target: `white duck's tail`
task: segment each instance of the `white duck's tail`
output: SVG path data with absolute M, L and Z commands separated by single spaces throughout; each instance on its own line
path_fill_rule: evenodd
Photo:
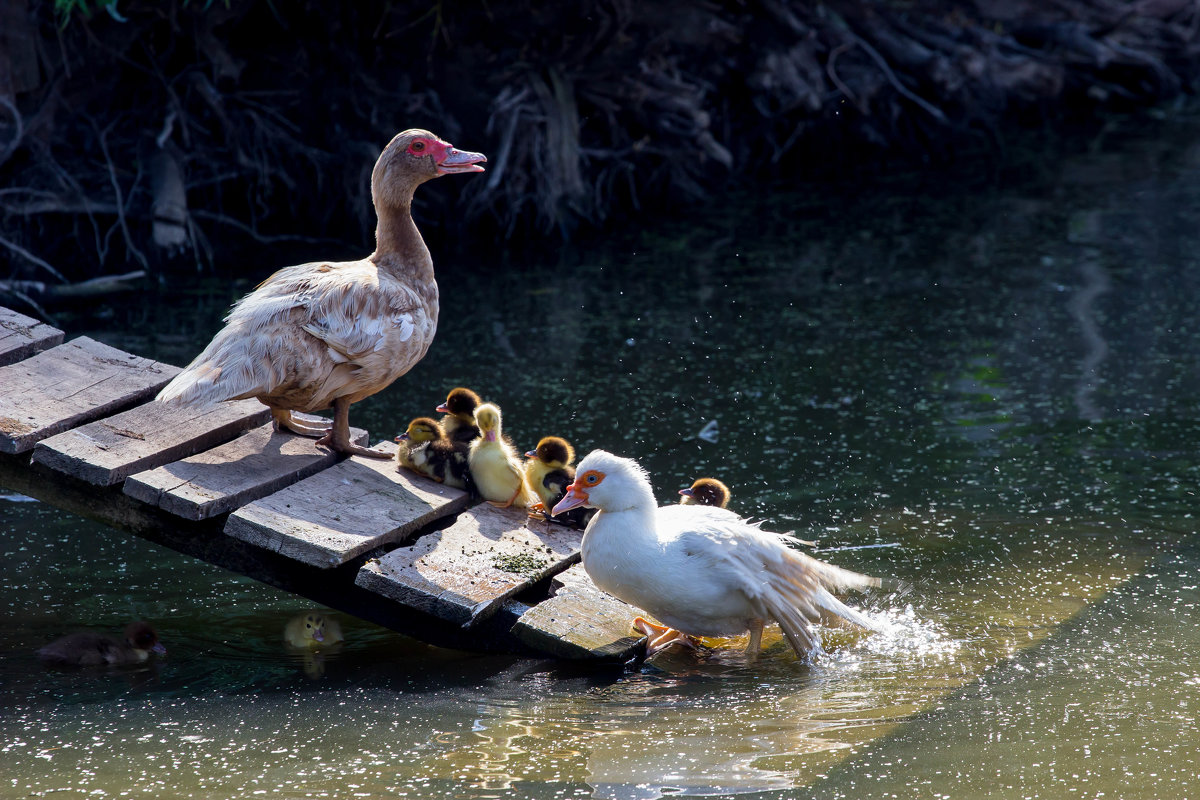
M 779 624 L 783 633 L 799 657 L 804 659 L 819 648 L 820 640 L 814 628 L 815 624 L 831 617 L 839 618 L 873 632 L 882 632 L 884 627 L 864 613 L 848 606 L 833 595 L 833 591 L 860 590 L 881 586 L 881 580 L 823 563 L 797 551 L 788 551 L 785 562 L 779 569 L 770 569 L 769 589 L 760 597 L 766 613 Z

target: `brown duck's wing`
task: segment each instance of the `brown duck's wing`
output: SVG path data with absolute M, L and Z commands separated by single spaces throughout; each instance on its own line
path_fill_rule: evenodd
M 394 281 L 381 281 L 374 265 L 366 261 L 333 263 L 315 262 L 282 269 L 235 305 L 226 320 L 227 324 L 200 355 L 159 393 L 158 399 L 165 402 L 201 403 L 289 392 L 289 387 L 311 387 L 307 393 L 327 397 L 338 395 L 338 384 L 354 379 L 354 370 L 364 361 L 383 362 L 372 369 L 373 378 L 387 382 L 422 358 L 436 327 L 436 289 L 432 308 L 412 289 Z

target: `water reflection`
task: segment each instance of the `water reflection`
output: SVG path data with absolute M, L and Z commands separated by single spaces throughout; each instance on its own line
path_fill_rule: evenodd
M 441 651 L 344 618 L 345 642 L 313 679 L 279 635 L 304 602 L 34 504 L 0 497 L 0 689 L 0 747 L 12 796 L 102 791 L 207 796 L 632 797 L 759 792 L 767 797 L 980 796 L 1073 796 L 1163 797 L 1196 794 L 1198 651 L 1195 525 L 1200 272 L 1193 268 L 1199 200 L 1194 127 L 1182 147 L 1161 137 L 1062 161 L 1015 187 L 947 196 L 919 185 L 850 198 L 827 192 L 742 199 L 684 225 L 663 225 L 607 250 L 563 251 L 560 262 L 478 269 L 442 262 L 443 325 L 429 357 L 392 389 L 362 403 L 358 420 L 382 440 L 441 401 L 449 387 L 470 384 L 501 405 L 520 448 L 550 433 L 638 458 L 655 475 L 662 502 L 699 475 L 716 475 L 732 488 L 736 510 L 817 542 L 824 558 L 853 570 L 902 579 L 908 591 L 868 598 L 869 612 L 890 623 L 888 636 L 827 632 L 825 658 L 802 665 L 779 643 L 751 666 L 735 651 L 666 654 L 643 668 L 601 670 Z M 31 653 L 60 630 L 138 617 L 154 620 L 171 652 L 150 681 L 138 684 L 121 675 L 65 676 L 39 669 Z M 198 314 L 152 303 L 117 311 L 119 325 L 87 333 L 135 352 L 182 364 L 212 333 L 225 309 L 247 286 L 197 286 Z M 713 420 L 719 436 L 697 436 Z

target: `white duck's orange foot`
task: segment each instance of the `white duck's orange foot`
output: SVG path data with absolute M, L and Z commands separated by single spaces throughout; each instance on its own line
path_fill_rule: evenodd
M 632 623 L 633 628 L 647 637 L 646 654 L 649 657 L 673 644 L 678 644 L 697 651 L 700 647 L 700 642 L 696 638 L 671 628 L 653 623 L 639 616 Z
M 315 422 L 304 420 L 294 415 L 290 410 L 272 409 L 271 411 L 276 432 L 286 430 L 299 435 L 314 438 L 320 438 L 329 434 L 333 424 L 328 420 L 322 420 Z

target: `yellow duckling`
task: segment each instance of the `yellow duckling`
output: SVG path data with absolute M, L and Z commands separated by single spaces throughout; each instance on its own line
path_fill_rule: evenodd
M 407 468 L 452 487 L 473 490 L 474 486 L 470 476 L 467 445 L 457 445 L 449 439 L 435 420 L 427 417 L 417 417 L 410 422 L 406 431 L 394 439 L 399 445 L 396 454 L 398 468 Z
M 721 508 L 726 508 L 730 499 L 731 493 L 725 484 L 715 478 L 699 478 L 690 487 L 679 491 L 681 497 L 680 504 L 685 505 L 693 504 Z
M 461 443 L 467 445 L 481 435 L 473 417 L 475 411 L 482 401 L 478 394 L 466 387 L 456 387 L 450 391 L 445 402 L 437 406 L 436 411 L 444 414 L 440 426 L 448 439 L 457 444 Z
M 493 404 L 485 403 L 475 408 L 474 419 L 481 436 L 470 443 L 469 458 L 470 473 L 481 496 L 493 504 L 504 508 L 512 506 L 525 507 L 532 505 L 533 499 L 525 481 L 524 473 L 517 452 L 510 441 L 502 433 L 500 408 Z
M 572 465 L 575 455 L 572 446 L 562 437 L 549 436 L 541 438 L 536 449 L 526 452 L 525 475 L 526 483 L 541 501 L 533 506 L 533 511 L 540 511 L 545 518 L 583 529 L 593 513 L 590 509 L 571 509 L 556 517 L 552 517 L 549 512 L 565 496 L 567 487 L 575 480 L 575 470 Z
M 285 626 L 284 637 L 286 643 L 295 648 L 313 650 L 332 647 L 341 644 L 344 638 L 340 624 L 336 619 L 314 611 L 292 617 Z

